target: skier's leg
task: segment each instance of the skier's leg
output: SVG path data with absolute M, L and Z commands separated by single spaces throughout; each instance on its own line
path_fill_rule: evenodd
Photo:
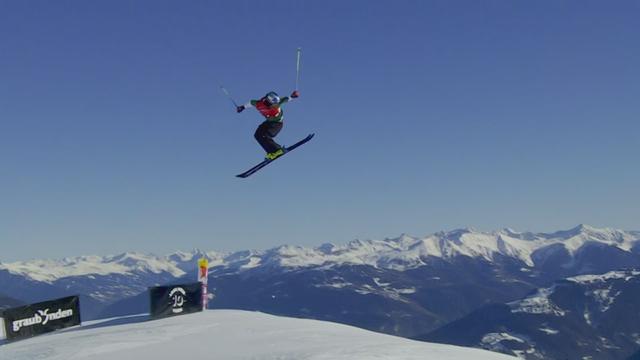
M 269 140 L 272 144 L 272 148 L 276 148 L 276 151 L 281 149 L 284 150 L 282 146 L 275 141 L 274 139 L 278 134 L 281 130 L 283 126 L 283 122 L 271 122 L 268 129 Z
M 270 152 L 271 148 L 269 143 L 268 142 L 268 133 L 267 135 L 268 126 L 267 122 L 263 122 L 263 123 L 259 125 L 254 134 L 254 137 L 256 140 L 262 147 L 266 152 Z
M 282 147 L 273 140 L 273 139 L 280 131 L 282 127 L 282 123 L 278 122 L 273 122 L 265 121 L 258 127 L 254 135 L 255 138 L 267 153 L 271 153 L 275 152 Z

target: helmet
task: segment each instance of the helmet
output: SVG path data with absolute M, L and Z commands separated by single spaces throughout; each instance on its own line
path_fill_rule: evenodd
M 279 104 L 280 102 L 280 98 L 276 92 L 270 91 L 272 92 L 268 92 L 265 96 L 266 102 L 270 104 L 271 105 Z

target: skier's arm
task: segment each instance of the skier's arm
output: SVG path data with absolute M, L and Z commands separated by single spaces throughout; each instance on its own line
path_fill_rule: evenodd
M 237 109 L 238 114 L 247 108 L 249 108 L 254 107 L 259 100 L 250 100 L 250 101 L 243 105 L 238 106 Z
M 299 97 L 299 93 L 296 89 L 296 91 L 293 91 L 291 95 L 287 97 L 283 97 L 280 102 L 280 106 L 281 105 L 292 100 L 293 99 Z

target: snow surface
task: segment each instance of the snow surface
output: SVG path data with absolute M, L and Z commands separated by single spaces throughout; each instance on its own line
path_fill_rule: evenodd
M 543 328 L 539 328 L 538 330 L 547 334 L 548 335 L 555 335 L 559 333 L 559 331 L 551 328 L 549 327 L 541 327 Z
M 344 325 L 327 322 L 279 317 L 261 313 L 232 310 L 212 310 L 205 312 L 153 321 L 144 321 L 147 316 L 131 317 L 95 322 L 49 335 L 42 336 L 0 346 L 0 359 L 23 360 L 45 359 L 50 360 L 72 360 L 89 359 L 93 360 L 134 359 L 172 360 L 190 358 L 200 359 L 251 360 L 356 360 L 360 359 L 411 360 L 486 360 L 515 359 L 514 357 L 477 349 L 421 342 L 372 332 Z
M 480 232 L 469 229 L 461 229 L 448 232 L 440 232 L 424 237 L 413 237 L 406 234 L 394 239 L 374 240 L 355 240 L 344 245 L 324 244 L 315 248 L 286 245 L 263 251 L 248 250 L 230 253 L 204 252 L 197 250 L 190 252 L 178 252 L 162 257 L 150 254 L 128 253 L 112 256 L 87 256 L 57 260 L 34 260 L 0 264 L 0 269 L 35 280 L 50 283 L 62 278 L 71 276 L 149 273 L 167 273 L 178 278 L 193 270 L 195 261 L 202 256 L 209 258 L 211 268 L 219 267 L 233 271 L 248 271 L 261 267 L 278 267 L 284 270 L 311 267 L 328 267 L 344 265 L 364 265 L 401 271 L 426 265 L 432 257 L 448 259 L 457 256 L 467 256 L 491 261 L 498 256 L 505 256 L 520 260 L 530 267 L 534 266 L 532 254 L 541 260 L 555 251 L 543 251 L 559 244 L 573 254 L 587 243 L 594 242 L 628 251 L 640 241 L 639 233 L 612 229 L 599 229 L 586 225 L 581 225 L 573 229 L 551 233 L 521 233 L 508 229 L 491 232 Z

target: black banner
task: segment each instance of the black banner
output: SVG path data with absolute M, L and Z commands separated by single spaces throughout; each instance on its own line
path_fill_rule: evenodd
M 159 318 L 186 314 L 195 312 L 202 311 L 202 286 L 200 282 L 187 284 L 169 286 L 153 287 L 149 289 L 150 297 L 150 313 L 152 318 Z
M 5 325 L 5 332 L 8 340 L 12 340 L 30 337 L 81 324 L 79 301 L 78 296 L 72 296 L 59 299 L 4 310 L 3 314 Z

